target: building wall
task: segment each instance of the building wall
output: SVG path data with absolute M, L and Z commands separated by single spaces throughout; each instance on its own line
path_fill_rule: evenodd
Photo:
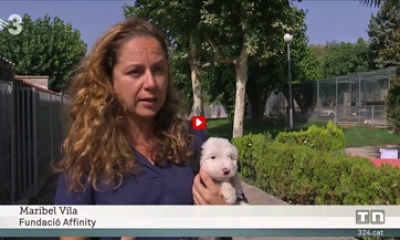
M 25 75 L 27 76 L 21 75 L 16 75 L 15 78 L 17 80 L 22 80 L 30 82 L 35 85 L 37 85 L 46 89 L 48 89 L 48 76 L 33 76 Z

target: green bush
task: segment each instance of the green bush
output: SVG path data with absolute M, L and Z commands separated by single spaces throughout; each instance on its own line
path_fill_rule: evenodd
M 400 79 L 399 77 L 395 77 L 391 79 L 391 84 L 389 92 L 387 98 L 387 116 L 391 126 L 394 132 L 399 133 L 400 133 Z
M 244 179 L 250 184 L 254 184 L 256 180 L 256 176 L 254 163 L 256 162 L 254 156 L 255 152 L 260 151 L 260 146 L 264 146 L 269 144 L 273 142 L 272 137 L 268 134 L 249 134 L 239 138 L 233 138 L 232 143 L 237 147 L 239 154 L 239 159 L 241 166 L 241 174 Z M 256 148 L 252 146 L 259 146 Z
M 291 204 L 308 205 L 351 205 L 400 204 L 400 169 L 387 165 L 376 167 L 369 159 L 357 157 L 351 157 L 344 154 L 335 154 L 325 151 L 319 151 L 303 145 L 287 144 L 277 142 L 273 143 L 262 140 L 262 135 L 251 135 L 233 139 L 233 143 L 237 146 L 242 157 L 241 161 L 243 168 L 242 175 L 245 180 L 250 179 L 252 184 L 261 189 Z
M 351 157 L 342 153 L 331 152 L 345 147 L 343 132 L 332 123 L 328 123 L 327 128 L 310 127 L 306 132 L 281 134 L 273 141 L 264 135 L 246 135 L 240 138 L 235 138 L 231 141 L 238 148 L 242 167 L 242 176 L 245 181 L 291 204 L 306 205 L 400 205 L 400 169 L 387 164 L 377 167 L 367 158 Z M 358 238 L 366 240 L 378 240 L 383 238 Z M 324 140 L 317 139 L 322 137 Z
M 277 135 L 275 139 L 276 142 L 292 144 L 303 145 L 319 150 L 324 151 L 333 151 L 340 150 L 344 149 L 346 145 L 346 141 L 345 136 L 342 129 L 338 128 L 336 124 L 329 120 L 326 127 L 319 127 L 315 125 L 310 126 L 306 131 L 292 132 L 282 132 Z

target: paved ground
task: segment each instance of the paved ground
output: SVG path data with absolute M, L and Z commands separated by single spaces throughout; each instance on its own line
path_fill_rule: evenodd
M 380 147 L 378 146 L 366 146 L 362 147 L 350 147 L 345 149 L 345 152 L 350 155 L 355 156 L 370 158 L 380 158 L 380 150 L 379 152 Z
M 287 203 L 268 194 L 254 187 L 244 183 L 244 191 L 248 199 L 250 204 L 255 205 L 287 205 Z M 54 195 L 56 184 L 56 178 L 54 177 L 47 182 L 42 190 L 38 195 L 38 197 L 31 200 L 30 204 L 53 204 Z M 267 237 L 247 238 L 243 238 L 234 238 L 234 240 L 245 240 L 249 239 L 254 240 L 355 240 L 355 238 L 309 238 L 311 237 L 303 238 L 293 238 L 295 237 L 285 238 L 273 237 L 269 238 Z M 35 240 L 40 239 L 38 238 L 8 238 L 6 239 L 21 240 Z M 40 238 L 45 240 L 56 240 L 59 238 Z
M 245 194 L 248 199 L 250 204 L 255 205 L 287 205 L 289 204 L 268 194 L 250 185 L 243 183 L 243 186 Z M 355 240 L 355 238 L 348 237 L 346 238 L 320 238 L 306 237 L 302 238 L 288 237 L 261 237 L 249 238 L 237 237 L 239 238 L 234 238 L 234 240 L 249 240 L 247 239 L 256 240 Z

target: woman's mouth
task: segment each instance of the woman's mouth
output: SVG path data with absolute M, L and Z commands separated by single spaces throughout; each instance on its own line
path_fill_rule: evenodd
M 156 103 L 157 102 L 157 98 L 155 97 L 148 97 L 146 98 L 141 98 L 140 101 L 141 102 L 145 104 L 146 105 L 152 105 Z

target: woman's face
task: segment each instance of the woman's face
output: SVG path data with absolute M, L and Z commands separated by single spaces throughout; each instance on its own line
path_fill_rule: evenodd
M 113 71 L 113 80 L 115 92 L 120 95 L 121 99 L 127 108 L 130 115 L 141 118 L 153 118 L 158 112 L 164 104 L 168 86 L 168 61 L 164 52 L 160 44 L 156 39 L 149 37 L 143 37 L 139 38 L 135 38 L 123 44 L 119 50 L 116 64 Z

